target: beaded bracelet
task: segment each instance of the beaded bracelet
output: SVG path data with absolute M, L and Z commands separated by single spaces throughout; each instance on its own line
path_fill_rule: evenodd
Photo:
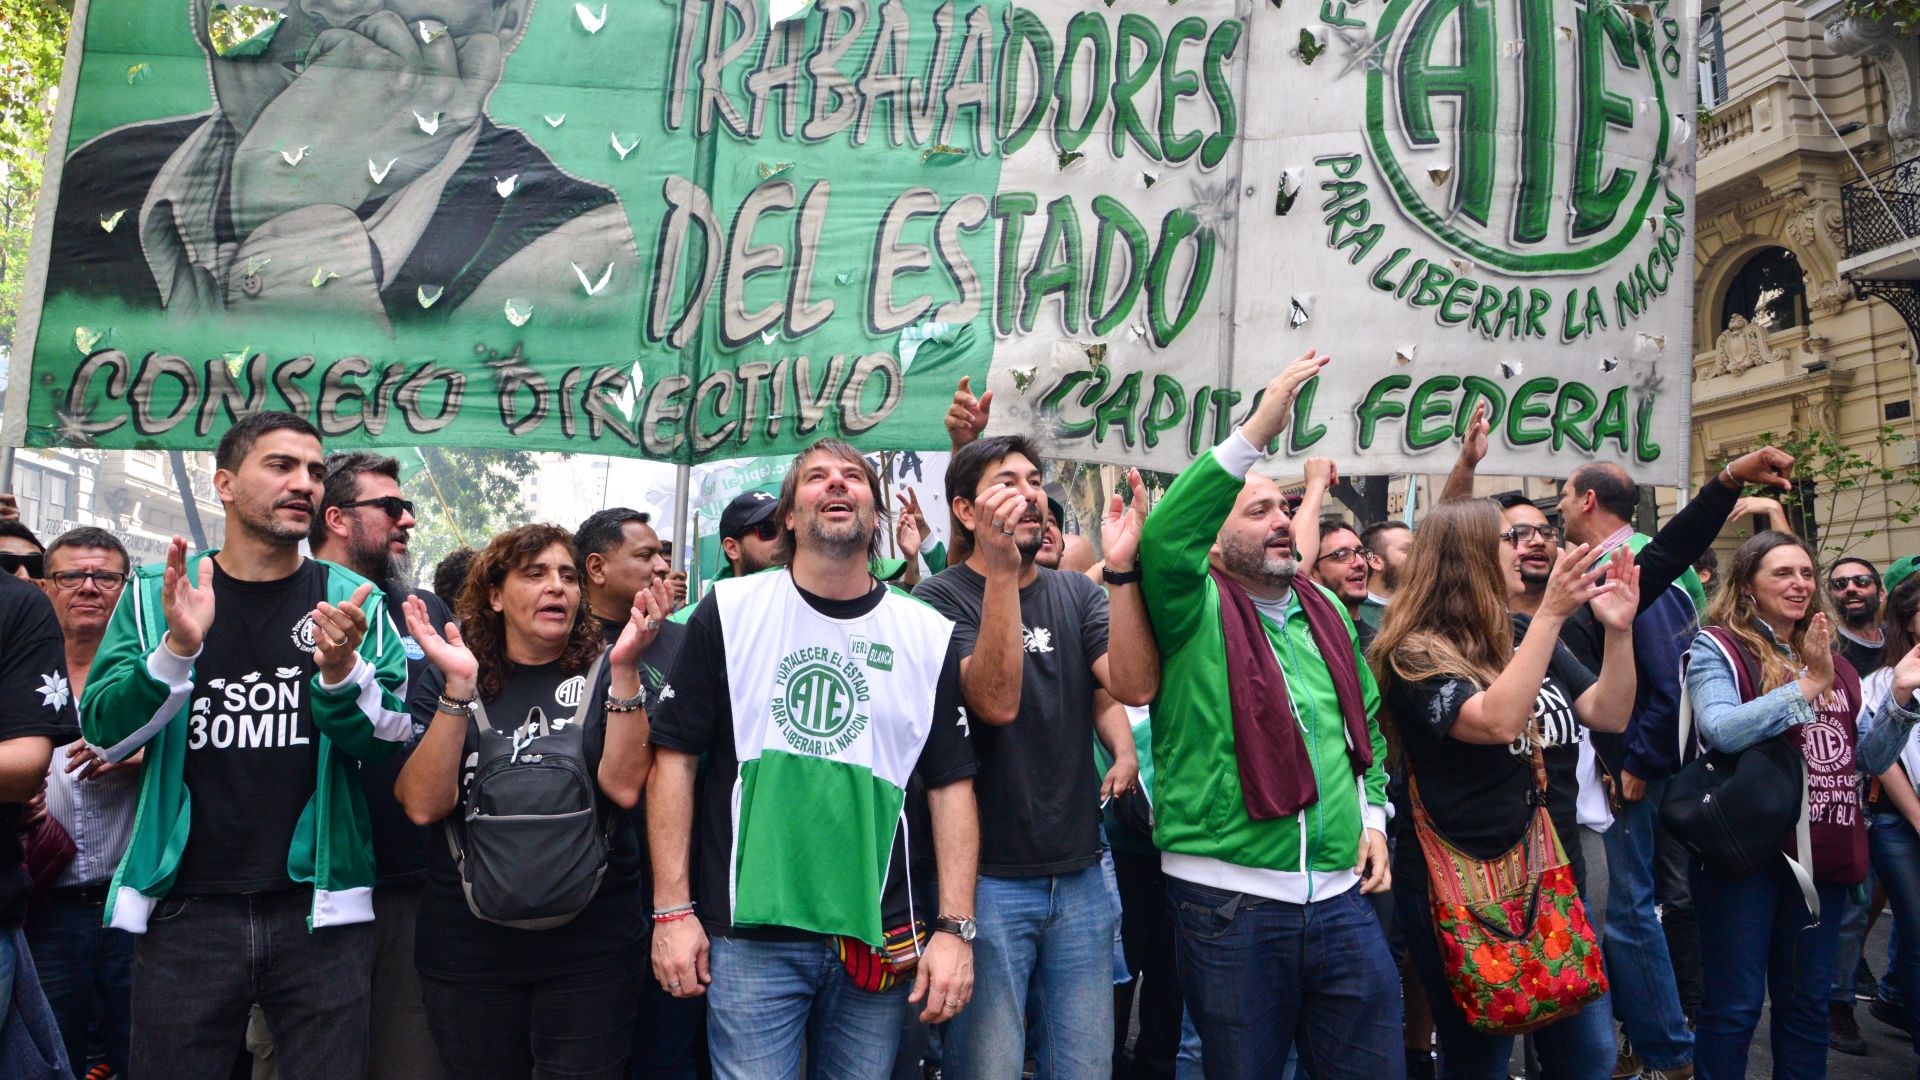
M 657 910 L 652 913 L 652 918 L 655 923 L 666 923 L 686 918 L 694 914 L 695 906 L 693 902 L 662 910 Z

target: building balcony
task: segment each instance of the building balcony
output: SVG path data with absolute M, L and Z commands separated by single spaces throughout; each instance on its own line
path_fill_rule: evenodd
M 1842 186 L 1842 257 L 1837 270 L 1851 285 L 1857 298 L 1873 297 L 1887 301 L 1910 327 L 1920 327 L 1920 239 L 1920 161 L 1920 157 L 1909 157 Z
M 1884 130 L 1876 126 L 1860 126 L 1836 138 L 1792 76 L 1781 74 L 1711 110 L 1701 122 L 1697 166 L 1697 185 L 1701 206 L 1748 196 L 1749 186 L 1742 181 L 1764 183 L 1769 174 L 1782 169 L 1798 172 L 1805 155 L 1830 156 L 1843 162 L 1848 149 L 1858 153 L 1884 138 Z

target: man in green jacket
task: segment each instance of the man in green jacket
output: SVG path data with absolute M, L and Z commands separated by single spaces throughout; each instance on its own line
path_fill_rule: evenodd
M 81 710 L 84 735 L 111 762 L 147 749 L 133 832 L 108 897 L 109 924 L 138 934 L 132 1002 L 131 1072 L 146 1078 L 201 1078 L 228 1073 L 251 1003 L 261 1004 L 287 1078 L 361 1076 L 367 1056 L 374 858 L 359 765 L 380 762 L 401 747 L 414 728 L 401 697 L 406 687 L 404 647 L 373 584 L 344 567 L 305 558 L 299 549 L 322 499 L 321 437 L 306 420 L 268 411 L 239 420 L 218 443 L 214 486 L 228 514 L 224 549 L 187 558 L 187 541 L 175 537 L 164 566 L 140 567 L 112 616 L 86 686 Z
M 1374 719 L 1379 694 L 1339 599 L 1296 571 L 1285 504 L 1273 480 L 1249 471 L 1286 427 L 1297 392 L 1327 361 L 1309 352 L 1272 381 L 1243 425 L 1175 480 L 1144 525 L 1140 556 L 1147 604 L 1162 656 L 1163 676 L 1150 721 L 1155 763 L 1155 834 L 1176 918 L 1179 981 L 1199 1033 L 1209 1078 L 1281 1076 L 1293 1048 L 1316 1079 L 1392 1080 L 1403 1075 L 1398 975 L 1373 910 L 1363 896 L 1390 887 L 1385 833 L 1385 742 Z

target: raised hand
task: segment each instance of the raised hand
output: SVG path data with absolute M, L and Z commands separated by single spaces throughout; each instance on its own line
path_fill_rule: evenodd
M 1337 467 L 1331 458 L 1323 457 L 1310 457 L 1304 463 L 1304 476 L 1307 487 L 1326 491 L 1339 482 Z
M 1793 486 L 1791 475 L 1795 460 L 1790 454 L 1771 446 L 1766 446 L 1751 452 L 1729 463 L 1724 469 L 1722 479 L 1737 490 L 1749 486 L 1759 486 L 1790 490 Z
M 187 540 L 176 535 L 169 546 L 163 580 L 163 607 L 168 629 L 162 641 L 179 656 L 189 657 L 198 653 L 214 618 L 213 570 L 204 559 L 199 568 L 199 581 L 197 585 L 189 580 L 186 564 Z
M 688 573 L 683 570 L 674 570 L 667 577 L 667 586 L 671 597 L 672 603 L 666 610 L 670 612 L 677 609 L 686 603 L 688 592 Z
M 1590 603 L 1595 617 L 1608 631 L 1629 632 L 1639 609 L 1640 595 L 1640 570 L 1626 546 L 1617 547 L 1606 568 L 1608 582 L 1613 585 L 1612 590 L 1596 594 Z
M 1599 596 L 1619 588 L 1616 582 L 1601 580 L 1607 571 L 1604 566 L 1595 567 L 1601 553 L 1589 545 L 1581 544 L 1564 551 L 1551 573 L 1538 610 L 1540 616 L 1564 618 Z
M 1486 456 L 1489 446 L 1490 423 L 1488 417 L 1489 409 L 1486 400 L 1479 400 L 1476 405 L 1464 435 L 1460 456 L 1460 460 L 1469 467 L 1476 467 Z
M 445 677 L 448 696 L 471 699 L 477 677 L 477 660 L 465 643 L 456 624 L 449 621 L 444 628 L 444 635 L 433 627 L 424 604 L 419 598 L 409 595 L 403 603 L 403 613 L 408 632 L 425 653 L 427 658 Z
M 1242 433 L 1250 443 L 1263 450 L 1284 431 L 1290 421 L 1295 397 L 1306 382 L 1317 375 L 1332 358 L 1310 350 L 1290 364 L 1271 380 L 1253 413 L 1242 425 Z
M 991 389 L 976 399 L 970 388 L 970 377 L 964 376 L 960 379 L 945 419 L 945 426 L 949 433 L 952 450 L 956 450 L 973 442 L 980 436 L 989 422 L 992 393 Z
M 1149 502 L 1144 483 L 1138 469 L 1129 469 L 1127 478 L 1131 493 L 1131 502 L 1124 502 L 1120 494 L 1112 494 L 1102 522 L 1102 536 L 1105 565 L 1119 573 L 1129 572 L 1135 567 L 1143 528 L 1150 511 Z
M 1806 669 L 1806 679 L 1813 680 L 1813 689 L 1822 694 L 1832 686 L 1835 679 L 1833 659 L 1833 635 L 1830 623 L 1825 613 L 1815 613 L 1804 637 L 1802 661 Z
M 1015 540 L 1016 528 L 1028 508 L 1028 500 L 1013 488 L 1003 484 L 995 484 L 974 503 L 975 520 L 972 526 L 974 548 L 985 556 L 989 570 L 1018 572 L 1021 564 L 1021 555 Z
M 370 583 L 363 583 L 346 603 L 337 606 L 323 600 L 312 612 L 316 660 L 322 681 L 329 684 L 338 684 L 350 673 L 357 656 L 357 651 L 368 629 L 368 621 L 363 607 L 375 587 Z
M 630 612 L 630 616 L 613 646 L 608 659 L 616 670 L 636 670 L 641 658 L 658 635 L 659 624 L 669 612 L 661 606 L 659 595 L 650 588 L 637 591 Z
M 1910 650 L 1895 663 L 1893 671 L 1893 698 L 1903 707 L 1911 708 L 1915 691 L 1920 688 L 1920 644 L 1916 644 L 1914 648 Z
M 918 556 L 931 531 L 913 488 L 908 488 L 897 495 L 900 505 L 896 528 L 896 537 L 902 556 L 910 561 Z

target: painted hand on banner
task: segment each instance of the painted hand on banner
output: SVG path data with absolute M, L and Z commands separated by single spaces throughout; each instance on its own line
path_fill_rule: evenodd
M 403 603 L 403 615 L 407 631 L 426 655 L 427 660 L 445 676 L 447 695 L 457 698 L 471 698 L 477 676 L 477 660 L 465 643 L 456 624 L 449 621 L 444 628 L 444 634 L 433 627 L 424 604 L 419 598 L 409 595 Z
M 1127 479 L 1131 493 L 1131 502 L 1124 502 L 1120 493 L 1111 494 L 1102 525 L 1102 539 L 1106 566 L 1118 573 L 1131 572 L 1137 564 L 1139 544 L 1145 522 L 1150 510 L 1149 499 L 1138 469 L 1129 469 Z
M 357 657 L 357 651 L 368 630 L 368 618 L 363 609 L 375 587 L 370 583 L 363 583 L 346 603 L 337 606 L 329 602 L 322 601 L 311 614 L 314 633 L 315 656 L 321 680 L 328 684 L 338 684 L 350 674 Z
M 223 100 L 229 88 L 221 70 L 237 62 L 215 61 L 216 83 L 225 113 L 245 133 L 234 156 L 231 207 L 234 223 L 242 238 L 279 214 L 318 203 L 357 208 L 375 190 L 364 161 L 400 158 L 381 190 L 397 188 L 439 163 L 452 143 L 477 123 L 486 96 L 500 81 L 505 55 L 501 35 L 493 32 L 415 34 L 397 13 L 382 9 L 346 28 L 323 29 L 311 42 L 302 71 L 266 100 L 258 101 L 247 123 L 237 123 L 235 103 Z M 287 169 L 278 150 L 304 144 L 312 147 L 311 168 Z M 432 135 L 425 134 L 413 115 L 441 118 Z
M 200 581 L 196 584 L 189 580 L 186 564 L 187 543 L 186 538 L 175 536 L 169 546 L 163 580 L 163 609 L 168 627 L 163 643 L 179 656 L 188 657 L 198 653 L 214 618 L 213 568 L 205 559 L 198 568 Z
M 1258 405 L 1242 426 L 1242 433 L 1251 444 L 1263 450 L 1284 431 L 1291 419 L 1294 400 L 1305 383 L 1319 374 L 1332 357 L 1310 350 L 1290 364 L 1268 384 Z
M 976 399 L 970 390 L 970 377 L 961 377 L 944 422 L 950 436 L 951 449 L 956 451 L 978 439 L 988 424 L 993 393 L 991 389 Z

